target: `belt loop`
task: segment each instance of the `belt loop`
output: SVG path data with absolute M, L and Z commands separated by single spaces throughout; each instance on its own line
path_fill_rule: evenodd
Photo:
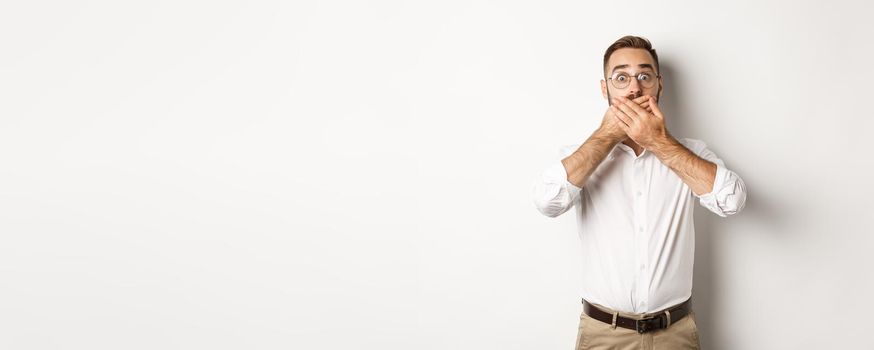
M 666 328 L 671 326 L 671 315 L 669 310 L 665 310 L 665 312 L 667 316 L 667 323 Z
M 616 329 L 617 323 L 617 318 L 618 312 L 614 312 L 613 314 L 612 323 L 611 325 L 612 329 Z

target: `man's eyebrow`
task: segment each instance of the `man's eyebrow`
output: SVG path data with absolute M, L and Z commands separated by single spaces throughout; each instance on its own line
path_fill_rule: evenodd
M 615 66 L 611 72 L 611 74 L 615 72 L 618 69 L 622 69 L 627 68 L 630 66 L 627 64 L 621 64 L 623 65 L 619 65 Z M 653 65 L 644 63 L 646 64 L 639 64 L 638 67 L 643 68 L 648 68 L 654 70 L 654 69 Z

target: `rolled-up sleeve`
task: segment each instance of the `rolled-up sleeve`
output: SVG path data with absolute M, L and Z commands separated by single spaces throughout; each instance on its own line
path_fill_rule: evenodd
M 699 200 L 701 205 L 719 216 L 724 217 L 735 214 L 741 211 L 745 204 L 747 191 L 744 183 L 740 176 L 727 168 L 722 160 L 713 152 L 709 149 L 703 141 L 698 140 L 700 143 L 698 156 L 717 165 L 717 169 L 712 191 L 702 195 L 695 195 Z
M 561 149 L 559 153 L 559 158 L 541 172 L 539 177 L 535 180 L 532 190 L 532 195 L 533 201 L 537 209 L 544 215 L 550 217 L 556 217 L 568 211 L 579 199 L 581 188 L 574 185 L 567 180 L 567 173 L 561 160 L 571 154 L 577 148 L 573 146 L 568 146 Z

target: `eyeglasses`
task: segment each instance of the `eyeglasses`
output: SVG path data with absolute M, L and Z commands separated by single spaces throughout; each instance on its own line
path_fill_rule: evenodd
M 629 74 L 622 72 L 616 72 L 611 78 L 607 78 L 607 80 L 611 80 L 613 86 L 618 89 L 623 89 L 629 86 L 632 78 Z M 641 85 L 646 88 L 650 88 L 654 86 L 657 79 L 661 75 L 655 75 L 651 73 L 646 72 L 640 73 L 635 77 L 639 83 Z

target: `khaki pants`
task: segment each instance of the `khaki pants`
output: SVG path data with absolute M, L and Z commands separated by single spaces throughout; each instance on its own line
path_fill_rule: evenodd
M 694 311 L 690 311 L 688 315 L 673 323 L 667 329 L 661 329 L 640 334 L 636 331 L 620 327 L 614 329 L 611 325 L 592 318 L 581 311 L 580 321 L 575 350 L 629 350 L 633 349 L 650 350 L 663 350 L 700 349 L 700 345 Z M 651 317 L 655 313 L 643 314 L 630 314 L 619 311 L 618 315 L 636 319 Z M 615 311 L 600 305 L 592 304 L 605 312 L 613 313 Z

